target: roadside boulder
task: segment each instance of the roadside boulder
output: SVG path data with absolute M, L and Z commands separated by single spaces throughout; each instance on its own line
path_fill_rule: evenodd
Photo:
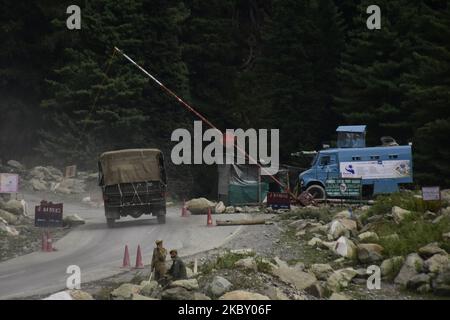
M 336 242 L 335 248 L 334 249 L 335 253 L 345 258 L 353 259 L 357 257 L 357 248 L 355 244 L 350 240 L 343 236 L 341 236 Z
M 17 170 L 21 171 L 25 170 L 25 166 L 18 161 L 14 160 L 10 160 L 5 164 L 10 167 Z
M 270 300 L 270 298 L 261 294 L 242 290 L 237 290 L 226 293 L 219 298 L 219 300 Z
M 227 208 L 226 206 L 225 213 L 229 214 L 232 213 L 236 212 L 235 211 L 235 208 L 232 206 L 228 206 Z
M 411 290 L 416 290 L 420 287 L 424 285 L 429 285 L 430 283 L 430 277 L 428 274 L 420 273 L 422 274 L 418 274 L 410 278 L 407 282 L 406 287 Z
M 224 213 L 226 209 L 226 208 L 223 202 L 221 201 L 219 201 L 215 207 L 215 213 L 219 213 L 217 214 Z
M 223 295 L 223 294 L 231 289 L 232 285 L 228 280 L 220 276 L 215 276 L 212 281 L 207 288 L 207 290 L 213 297 L 217 297 Z
M 5 219 L 3 220 L 7 222 L 7 224 L 12 225 L 16 224 L 19 220 L 17 216 L 4 210 L 0 209 L 0 218 Z
M 273 269 L 272 272 L 273 275 L 278 277 L 282 281 L 294 285 L 297 290 L 303 290 L 308 287 L 312 284 L 317 281 L 317 280 L 313 273 L 308 273 L 303 271 L 304 267 L 303 263 L 300 263 L 291 267 L 287 263 L 283 261 L 278 259 L 277 261 L 278 267 Z
M 338 293 L 334 292 L 329 298 L 329 300 L 351 300 L 351 298 L 345 295 Z
M 315 275 L 317 279 L 322 280 L 326 280 L 333 272 L 334 271 L 332 267 L 328 264 L 312 264 L 310 268 L 310 271 Z
M 402 256 L 398 256 L 388 259 L 384 260 L 381 264 L 380 268 L 381 274 L 382 277 L 386 277 L 393 278 L 397 275 L 401 268 L 405 260 L 406 259 Z
M 397 206 L 393 206 L 391 210 L 391 213 L 394 219 L 394 220 L 397 224 L 404 220 L 405 218 L 406 217 L 411 214 L 411 211 L 407 210 Z
M 363 243 L 372 243 L 380 241 L 378 235 L 374 232 L 367 231 L 360 234 L 358 236 L 359 241 Z
M 194 292 L 193 296 L 193 300 L 201 301 L 210 300 L 212 299 L 206 295 L 202 293 L 196 292 Z
M 80 290 L 69 290 L 69 293 L 73 300 L 94 300 L 94 299 L 91 294 L 88 293 L 84 291 Z
M 142 287 L 141 286 L 129 283 L 124 283 L 114 290 L 111 293 L 112 298 L 116 300 L 120 300 L 131 299 L 132 295 L 135 294 L 139 294 Z
M 241 259 L 235 262 L 235 267 L 248 270 L 257 271 L 257 264 L 254 258 L 252 257 L 246 257 L 248 258 Z
M 13 199 L 10 200 L 6 202 L 0 203 L 1 208 L 0 209 L 2 209 L 11 213 L 15 215 L 23 215 L 24 211 L 24 209 L 21 201 Z
M 362 263 L 370 263 L 377 262 L 382 260 L 382 255 L 383 247 L 377 244 L 359 244 L 357 247 L 358 256 L 358 260 Z
M 329 233 L 333 238 L 335 240 L 342 236 L 350 237 L 351 235 L 356 233 L 357 229 L 357 225 L 356 221 L 344 218 L 340 218 L 342 219 L 336 219 L 331 222 L 329 228 Z
M 437 295 L 448 296 L 450 296 L 450 267 L 438 274 L 438 276 L 434 279 L 432 287 L 433 287 L 433 293 Z
M 268 296 L 270 299 L 271 300 L 289 300 L 289 298 L 280 288 L 276 287 L 269 287 L 264 291 L 264 295 Z
M 34 191 L 45 191 L 48 189 L 47 186 L 46 182 L 35 178 L 34 178 L 30 180 L 29 183 L 31 187 Z
M 348 287 L 348 285 L 353 278 L 359 274 L 352 268 L 345 268 L 333 272 L 327 280 L 326 284 L 329 289 L 334 292 L 338 292 L 344 288 Z
M 63 223 L 65 226 L 74 227 L 76 226 L 85 224 L 85 220 L 76 214 L 73 215 L 65 216 L 63 219 Z
M 181 280 L 173 281 L 170 285 L 170 287 L 180 287 L 184 288 L 188 290 L 195 290 L 199 289 L 199 285 L 197 279 L 185 279 Z
M 158 282 L 157 282 L 153 280 L 151 281 L 145 281 L 141 282 L 141 289 L 139 293 L 142 295 L 150 297 L 158 287 Z
M 182 287 L 174 287 L 163 291 L 161 295 L 161 299 L 164 300 L 192 300 L 194 296 L 193 292 Z
M 444 272 L 450 265 L 450 261 L 447 254 L 435 254 L 424 262 L 424 264 L 425 270 L 431 273 L 435 273 L 436 274 Z
M 192 199 L 187 202 L 186 203 L 187 209 L 193 214 L 206 214 L 208 213 L 208 209 L 211 209 L 211 211 L 214 209 L 215 205 L 214 203 L 205 198 L 194 198 L 196 199 Z
M 408 255 L 403 265 L 394 281 L 394 283 L 398 284 L 402 286 L 406 286 L 408 282 L 413 276 L 417 275 L 422 271 L 424 262 L 423 261 L 419 255 L 415 253 L 411 253 L 413 254 Z
M 7 221 L 0 217 L 0 235 L 2 232 L 4 233 L 8 236 L 18 236 L 19 234 L 19 233 L 13 226 L 9 226 L 7 222 Z
M 442 254 L 446 255 L 447 254 L 445 250 L 439 247 L 438 243 L 437 242 L 433 242 L 433 243 L 428 244 L 425 246 L 418 249 L 418 252 L 421 257 L 426 259 L 427 258 L 431 257 L 436 254 Z

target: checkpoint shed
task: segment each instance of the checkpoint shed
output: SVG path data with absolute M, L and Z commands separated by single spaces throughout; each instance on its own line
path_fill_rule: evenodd
M 269 192 L 284 192 L 280 186 L 272 180 L 270 176 L 265 175 L 261 175 L 261 168 L 253 164 L 224 164 L 218 166 L 218 200 L 223 201 L 225 205 L 239 206 L 246 205 L 258 205 L 264 202 Z M 278 172 L 275 176 L 276 179 L 289 188 L 289 169 L 285 168 L 280 168 Z
M 219 201 L 223 201 L 225 205 L 255 205 L 261 203 L 266 196 L 269 190 L 269 183 L 261 181 L 260 169 L 257 165 L 245 164 L 224 164 L 222 165 L 218 165 L 218 197 Z

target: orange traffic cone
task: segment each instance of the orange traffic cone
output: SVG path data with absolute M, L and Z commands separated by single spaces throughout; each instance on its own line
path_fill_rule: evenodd
M 144 267 L 142 260 L 141 249 L 140 250 L 140 245 L 138 245 L 136 260 L 135 270 L 136 269 L 143 269 Z
M 187 211 L 186 202 L 187 201 L 183 200 L 183 204 L 181 212 L 181 216 L 183 217 L 187 217 Z
M 213 226 L 212 218 L 211 213 L 211 208 L 208 208 L 207 223 L 208 228 L 209 226 Z
M 130 261 L 128 247 L 126 244 L 125 248 L 123 262 L 122 268 L 130 267 Z
M 44 231 L 42 234 L 42 239 L 41 250 L 44 252 L 48 251 L 47 250 L 47 239 L 46 234 Z

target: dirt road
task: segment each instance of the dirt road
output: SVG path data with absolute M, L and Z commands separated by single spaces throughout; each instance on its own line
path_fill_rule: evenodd
M 36 252 L 0 263 L 0 299 L 8 299 L 49 293 L 66 288 L 66 279 L 70 276 L 66 272 L 68 266 L 75 265 L 80 266 L 82 283 L 105 278 L 123 272 L 121 268 L 125 244 L 129 246 L 131 263 L 135 263 L 137 246 L 141 246 L 144 262 L 147 266 L 150 262 L 152 249 L 156 239 L 163 239 L 167 249 L 176 248 L 182 257 L 221 246 L 240 230 L 240 226 L 212 227 L 206 227 L 206 216 L 198 216 L 180 217 L 180 207 L 169 207 L 167 213 L 166 224 L 159 225 L 154 217 L 146 216 L 138 219 L 128 218 L 118 221 L 116 228 L 110 229 L 106 226 L 103 209 L 90 208 L 80 203 L 64 203 L 64 215 L 77 214 L 86 220 L 86 224 L 75 229 L 53 245 L 59 250 L 51 253 Z M 33 209 L 40 198 L 28 194 L 25 198 Z M 232 214 L 233 218 L 241 218 L 245 215 Z M 222 219 L 228 215 L 219 215 Z

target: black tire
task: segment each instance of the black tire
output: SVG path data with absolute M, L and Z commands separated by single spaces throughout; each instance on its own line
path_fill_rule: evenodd
M 314 199 L 325 199 L 326 193 L 325 194 L 325 190 L 322 186 L 318 185 L 311 185 L 305 190 L 312 195 Z
M 157 217 L 159 225 L 160 224 L 165 224 L 166 222 L 166 218 L 165 214 L 161 215 L 158 215 Z
M 115 226 L 115 219 L 113 218 L 107 218 L 107 224 L 108 228 L 114 228 Z

